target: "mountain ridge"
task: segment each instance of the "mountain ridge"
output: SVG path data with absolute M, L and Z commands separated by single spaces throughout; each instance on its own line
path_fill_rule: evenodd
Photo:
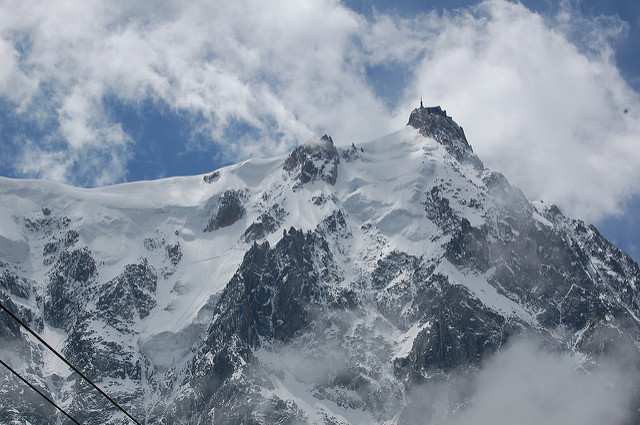
M 0 207 L 5 213 L 0 224 L 0 295 L 16 313 L 46 336 L 55 336 L 66 356 L 111 390 L 139 418 L 158 423 L 274 423 L 412 423 L 412 389 L 462 371 L 473 374 L 511 340 L 533 333 L 550 347 L 585 357 L 589 365 L 624 342 L 638 349 L 640 342 L 640 270 L 633 260 L 602 237 L 592 225 L 565 217 L 555 206 L 530 202 L 499 173 L 484 168 L 458 125 L 440 107 L 426 108 L 415 108 L 405 129 L 360 146 L 336 147 L 329 136 L 310 140 L 290 153 L 273 158 L 249 160 L 205 175 L 126 184 L 104 188 L 80 189 L 44 182 L 0 179 Z M 18 351 L 0 350 L 87 423 L 123 423 L 120 414 L 109 409 L 98 396 L 85 393 L 81 381 L 47 358 L 47 354 L 7 323 L 7 333 L 0 336 Z M 46 422 L 52 415 L 44 405 L 10 396 L 17 387 L 6 374 L 0 375 L 8 402 L 0 403 L 0 417 Z M 36 361 L 23 354 L 34 351 Z

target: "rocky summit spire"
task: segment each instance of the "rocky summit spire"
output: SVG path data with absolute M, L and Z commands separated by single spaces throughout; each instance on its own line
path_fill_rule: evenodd
M 469 162 L 479 169 L 484 169 L 483 165 L 479 158 L 474 154 L 472 149 L 467 140 L 463 130 L 440 106 L 430 107 L 424 107 L 421 99 L 420 107 L 413 110 L 409 118 L 408 125 L 418 129 L 423 136 L 431 138 L 435 140 L 446 148 L 448 152 L 461 162 Z

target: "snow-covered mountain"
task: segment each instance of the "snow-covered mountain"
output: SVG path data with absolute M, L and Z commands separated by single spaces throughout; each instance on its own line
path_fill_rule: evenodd
M 464 374 L 473 375 L 510 341 L 532 336 L 549 350 L 566 353 L 588 374 L 603 357 L 623 346 L 640 347 L 640 269 L 635 262 L 600 235 L 594 226 L 564 216 L 556 206 L 530 202 L 499 173 L 486 169 L 468 144 L 463 131 L 441 108 L 421 108 L 412 111 L 407 128 L 365 144 L 338 149 L 328 135 L 307 142 L 286 156 L 246 161 L 203 176 L 174 178 L 93 189 L 81 189 L 43 181 L 0 179 L 0 300 L 143 423 L 177 424 L 242 423 L 425 423 L 430 417 L 417 415 L 414 389 Z M 129 420 L 12 321 L 0 311 L 0 356 L 81 421 L 88 424 L 125 424 Z M 4 369 L 0 371 L 0 423 L 58 423 L 58 412 Z M 460 393 L 448 400 L 443 410 L 450 419 L 473 404 L 473 397 Z

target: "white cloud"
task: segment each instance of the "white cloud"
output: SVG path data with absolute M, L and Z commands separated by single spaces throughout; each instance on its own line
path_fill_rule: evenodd
M 91 176 L 92 183 L 98 186 L 110 184 L 115 181 L 121 180 L 126 172 L 122 158 L 126 158 L 129 154 L 125 145 L 106 145 L 98 147 L 94 146 L 71 150 L 56 148 L 54 144 L 49 143 L 42 146 L 30 140 L 22 140 L 23 150 L 19 157 L 15 158 L 15 166 L 24 177 L 64 182 L 71 180 L 76 176 Z
M 587 55 L 568 41 L 565 33 L 551 27 L 539 16 L 520 5 L 495 0 L 482 3 L 476 11 L 443 17 L 437 34 L 430 40 L 416 80 L 407 91 L 410 102 L 418 92 L 431 102 L 443 105 L 465 129 L 470 142 L 487 166 L 504 172 L 512 183 L 522 188 L 528 197 L 557 203 L 570 214 L 592 219 L 619 212 L 625 199 L 636 194 L 640 176 L 640 99 L 623 81 L 613 63 L 608 45 L 598 33 Z M 563 18 L 561 28 L 568 26 L 568 18 Z
M 620 21 L 608 17 L 589 22 L 568 6 L 557 16 L 545 20 L 521 5 L 499 0 L 488 0 L 472 10 L 418 15 L 410 20 L 375 12 L 369 19 L 346 8 L 338 0 L 212 2 L 208 1 L 118 2 L 100 3 L 64 0 L 43 3 L 34 0 L 6 1 L 0 8 L 0 97 L 16 104 L 16 111 L 41 123 L 58 123 L 51 133 L 59 143 L 38 142 L 39 150 L 68 171 L 54 174 L 65 181 L 91 185 L 124 179 L 132 140 L 106 111 L 102 101 L 106 94 L 134 106 L 152 98 L 185 116 L 194 115 L 193 131 L 217 142 L 221 156 L 230 161 L 285 152 L 314 134 L 330 133 L 337 143 L 364 142 L 402 127 L 420 95 L 428 104 L 441 104 L 465 129 L 470 142 L 488 167 L 502 171 L 531 198 L 557 203 L 570 214 L 592 219 L 622 211 L 626 199 L 637 195 L 640 181 L 640 99 L 623 81 L 613 63 L 610 41 L 626 31 Z M 388 65 L 409 69 L 400 103 L 378 98 L 367 76 L 367 67 Z M 103 177 L 77 166 L 80 158 L 104 158 L 106 151 L 112 152 Z M 233 130 L 238 121 L 254 129 L 247 135 L 239 135 Z M 400 105 L 393 111 L 387 110 L 389 104 Z M 579 40 L 580 48 L 567 40 Z
M 6 86 L 8 81 L 11 76 L 15 71 L 16 65 L 16 60 L 17 53 L 11 44 L 0 39 L 0 90 L 6 90 Z
M 331 132 L 351 141 L 362 135 L 362 127 L 372 138 L 375 130 L 384 131 L 384 110 L 375 100 L 362 75 L 360 62 L 350 60 L 354 37 L 365 21 L 336 1 L 326 0 L 299 2 L 217 2 L 163 3 L 158 14 L 156 2 L 139 3 L 134 8 L 125 4 L 107 5 L 69 0 L 45 3 L 31 1 L 9 2 L 3 5 L 5 20 L 0 20 L 0 35 L 5 47 L 17 46 L 20 53 L 20 72 L 4 72 L 0 94 L 9 99 L 15 98 L 18 76 L 47 91 L 47 101 L 43 104 L 40 90 L 31 90 L 26 97 L 28 114 L 36 110 L 54 115 L 66 145 L 62 149 L 71 153 L 84 149 L 129 143 L 129 139 L 107 115 L 102 104 L 104 95 L 115 95 L 119 100 L 136 103 L 148 98 L 163 100 L 173 109 L 204 117 L 211 137 L 235 160 L 249 154 L 269 155 L 289 149 L 319 131 Z M 256 140 L 236 140 L 225 136 L 229 125 L 239 121 L 254 127 L 260 135 Z M 74 181 L 68 172 L 65 179 Z M 88 184 L 97 184 L 90 177 Z
M 18 161 L 17 165 L 23 175 L 56 181 L 66 181 L 68 169 L 72 167 L 72 160 L 66 157 L 64 152 L 59 151 L 57 152 L 45 151 L 30 142 L 26 142 L 27 149 L 24 150 L 22 157 Z
M 412 400 L 406 414 L 409 423 L 456 424 L 519 424 L 523 425 L 550 424 L 622 424 L 630 422 L 637 399 L 637 367 L 628 365 L 624 355 L 603 359 L 601 365 L 587 372 L 580 367 L 575 357 L 542 349 L 533 341 L 519 341 L 495 355 L 474 375 L 456 377 L 445 383 L 438 383 L 418 387 L 412 394 Z

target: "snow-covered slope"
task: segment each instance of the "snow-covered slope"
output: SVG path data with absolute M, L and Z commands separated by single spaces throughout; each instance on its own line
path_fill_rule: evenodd
M 472 371 L 512 338 L 534 333 L 549 346 L 579 354 L 588 362 L 625 341 L 638 348 L 640 337 L 639 266 L 600 235 L 593 226 L 563 216 L 556 207 L 530 202 L 500 174 L 485 169 L 467 142 L 463 131 L 440 107 L 414 109 L 406 129 L 347 150 L 336 148 L 329 136 L 309 141 L 288 155 L 247 161 L 206 175 L 127 184 L 95 189 L 80 189 L 42 181 L 0 179 L 0 299 L 141 420 L 154 423 L 411 423 L 412 388 L 422 383 L 446 379 L 454 371 Z M 0 353 L 85 423 L 124 423 L 124 417 L 3 315 Z M 46 424 L 56 413 L 0 370 L 0 418 Z

